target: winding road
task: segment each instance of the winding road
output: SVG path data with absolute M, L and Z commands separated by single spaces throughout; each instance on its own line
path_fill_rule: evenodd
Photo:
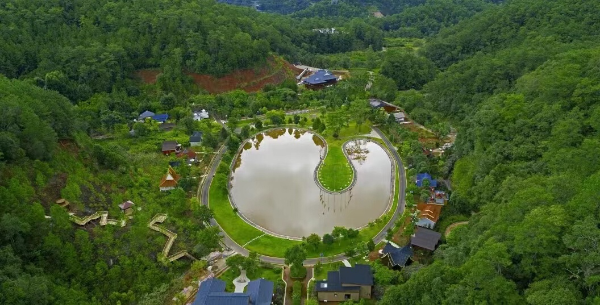
M 392 154 L 398 167 L 400 184 L 398 206 L 394 214 L 386 225 L 373 239 L 376 244 L 382 241 L 385 237 L 389 228 L 393 227 L 395 222 L 402 214 L 405 208 L 406 176 L 404 166 L 396 150 L 384 134 L 376 127 L 372 127 L 375 132 L 381 137 L 388 149 Z M 226 147 L 224 144 L 214 157 L 209 171 L 204 179 L 200 183 L 200 198 L 201 204 L 208 206 L 209 198 L 209 189 L 215 174 L 223 156 L 226 151 Z M 210 225 L 218 226 L 223 234 L 223 243 L 232 250 L 247 257 L 250 252 L 230 238 L 213 218 Z M 332 261 L 337 262 L 348 258 L 343 253 L 332 257 L 314 258 L 310 258 L 304 261 L 305 266 L 315 265 L 319 261 L 325 262 Z M 274 264 L 285 265 L 284 258 L 279 258 L 267 256 L 259 256 L 261 261 Z

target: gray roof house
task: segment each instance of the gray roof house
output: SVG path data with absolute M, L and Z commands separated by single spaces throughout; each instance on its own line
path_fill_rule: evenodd
M 354 267 L 341 267 L 339 271 L 330 271 L 329 270 L 327 280 L 316 281 L 316 290 L 319 301 L 326 302 L 341 302 L 349 300 L 357 301 L 361 299 L 370 299 L 373 285 L 373 274 L 369 265 L 356 264 Z
M 394 114 L 393 112 L 394 119 L 395 117 L 396 122 L 398 122 L 400 123 L 405 121 L 406 117 L 404 113 L 402 112 L 395 112 Z
M 156 114 L 150 111 L 147 110 L 145 111 L 139 115 L 138 120 L 141 121 L 142 121 L 147 118 L 151 118 L 152 117 Z
M 413 250 L 410 244 L 403 247 L 399 248 L 395 246 L 388 242 L 381 251 L 382 255 L 382 260 L 387 266 L 391 268 L 398 267 L 405 267 L 408 263 L 413 254 Z
M 189 141 L 191 146 L 198 146 L 201 144 L 202 140 L 203 133 L 200 131 L 194 131 L 192 135 L 190 136 Z
M 433 251 L 435 250 L 439 242 L 441 237 L 441 233 L 428 229 L 421 227 L 417 227 L 415 233 L 411 238 L 411 246 Z

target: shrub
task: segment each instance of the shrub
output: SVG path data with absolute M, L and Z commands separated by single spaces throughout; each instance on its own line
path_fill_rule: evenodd
M 301 304 L 302 294 L 302 285 L 300 281 L 295 281 L 293 285 L 292 292 L 292 297 L 293 305 L 299 305 Z

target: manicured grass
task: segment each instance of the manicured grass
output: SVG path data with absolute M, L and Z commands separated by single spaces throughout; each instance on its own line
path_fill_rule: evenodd
M 267 268 L 263 267 L 259 268 L 253 273 L 247 273 L 247 277 L 251 280 L 262 278 L 269 280 L 275 283 L 282 281 L 281 278 L 282 269 L 279 267 L 273 266 L 273 268 Z M 241 273 L 236 269 L 230 268 L 218 277 L 220 279 L 226 282 L 226 292 L 234 292 L 235 288 L 233 284 L 233 280 L 238 277 Z
M 263 232 L 249 225 L 234 212 L 229 202 L 227 195 L 223 193 L 215 183 L 211 184 L 209 192 L 209 206 L 214 213 L 214 217 L 222 228 L 223 228 L 232 239 L 242 246 L 249 241 L 263 234 Z
M 339 270 L 340 267 L 345 265 L 341 262 L 333 262 L 335 263 L 331 263 L 323 264 L 321 265 L 320 270 L 314 270 L 314 276 L 315 280 L 322 280 L 327 279 L 327 273 L 330 271 L 335 271 Z
M 275 257 L 284 257 L 285 251 L 289 248 L 297 244 L 301 244 L 301 241 L 283 239 L 269 235 L 264 235 L 248 244 L 246 247 L 249 251 L 253 251 L 265 255 Z
M 318 179 L 322 186 L 331 191 L 340 191 L 348 187 L 352 182 L 354 174 L 353 170 L 342 150 L 343 149 L 341 140 L 328 142 L 328 152 L 324 161 L 318 171 Z

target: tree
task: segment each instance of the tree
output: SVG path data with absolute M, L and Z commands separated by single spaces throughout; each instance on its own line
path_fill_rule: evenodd
M 293 305 L 301 305 L 302 293 L 302 283 L 299 281 L 295 281 L 292 288 L 292 300 Z
M 327 113 L 326 119 L 328 128 L 333 132 L 333 137 L 338 138 L 339 137 L 339 133 L 341 129 L 348 126 L 348 117 L 344 109 L 338 109 L 338 110 Z
M 348 233 L 348 229 L 347 229 L 343 227 L 339 227 L 335 226 L 333 230 L 331 235 L 335 238 L 346 237 Z
M 233 153 L 237 152 L 238 149 L 241 143 L 241 140 L 236 136 L 232 134 L 229 138 L 227 143 L 227 147 L 229 151 Z
M 324 234 L 322 240 L 323 244 L 328 245 L 330 245 L 334 243 L 334 237 L 330 234 Z
M 205 205 L 200 204 L 197 199 L 193 199 L 192 202 L 193 210 L 193 214 L 195 219 L 202 223 L 210 224 L 210 222 L 214 216 L 212 210 Z
M 436 73 L 436 68 L 432 61 L 424 57 L 420 57 L 411 53 L 395 51 L 386 52 L 385 60 L 381 69 L 381 74 L 394 80 L 399 90 L 420 89 L 424 84 L 433 79 Z
M 219 136 L 220 141 L 223 141 L 228 138 L 229 134 L 229 133 L 225 127 L 222 127 L 220 131 Z
M 321 127 L 321 121 L 319 117 L 318 117 L 314 119 L 312 123 L 312 129 L 316 131 L 319 131 Z
M 250 126 L 248 125 L 244 125 L 241 130 L 240 136 L 244 139 L 245 139 L 249 138 L 250 134 Z
M 296 113 L 293 117 L 293 123 L 295 124 L 299 124 L 299 123 L 301 119 L 302 118 L 298 115 Z
M 307 237 L 306 240 L 307 245 L 316 250 L 319 246 L 321 243 L 321 238 L 316 234 L 314 233 Z
M 266 113 L 266 117 L 269 119 L 272 124 L 278 126 L 285 122 L 285 113 L 282 111 L 271 110 Z
M 249 274 L 255 273 L 258 268 L 259 264 L 259 255 L 255 252 L 249 252 L 249 256 L 245 257 L 241 255 L 235 255 L 227 258 L 226 262 L 227 266 L 231 268 L 238 269 L 238 271 L 245 270 Z
M 263 127 L 262 121 L 260 119 L 256 119 L 254 123 L 255 128 L 259 130 L 261 130 Z
M 374 251 L 375 249 L 375 244 L 372 239 L 369 239 L 368 243 L 367 241 L 367 247 L 369 251 Z
M 359 129 L 362 124 L 364 124 L 371 110 L 367 101 L 365 100 L 356 100 L 351 103 L 351 104 L 349 108 L 349 111 L 351 119 L 356 123 L 356 128 Z
M 207 132 L 203 134 L 203 138 L 202 140 L 204 145 L 208 146 L 206 147 L 216 148 L 218 144 L 218 139 L 211 133 L 213 132 Z
M 284 256 L 285 260 L 285 264 L 290 265 L 291 272 L 291 276 L 295 278 L 304 276 L 306 272 L 305 268 L 303 266 L 303 262 L 307 259 L 307 255 L 304 249 L 301 245 L 295 245 L 295 246 L 288 248 L 285 252 Z
M 354 238 L 358 237 L 358 236 L 360 232 L 358 230 L 350 228 L 350 229 L 347 230 L 346 237 L 351 239 Z

